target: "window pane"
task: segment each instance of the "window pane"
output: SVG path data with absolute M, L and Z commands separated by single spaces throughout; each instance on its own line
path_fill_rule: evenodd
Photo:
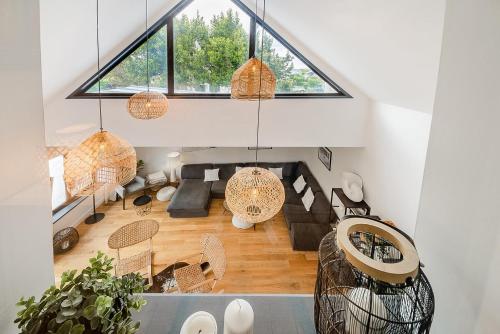
M 49 175 L 52 180 L 52 210 L 57 208 L 66 202 L 67 198 L 66 193 L 66 189 L 64 179 L 64 159 L 62 155 L 49 160 Z
M 323 93 L 339 93 L 310 69 L 310 68 L 294 55 L 283 45 L 267 32 L 264 33 L 264 63 L 268 65 L 273 71 L 276 77 L 277 81 L 276 93 L 289 93 L 300 94 Z M 256 57 L 260 59 L 261 55 L 262 31 L 262 26 L 257 24 L 256 41 Z
M 101 80 L 101 93 L 134 93 L 147 90 L 147 81 L 146 42 L 142 45 L 120 63 Z M 150 90 L 160 91 L 166 93 L 167 89 L 167 27 L 165 26 L 149 38 L 149 62 L 150 84 Z M 87 91 L 90 93 L 98 93 L 98 85 L 96 84 Z
M 174 18 L 174 63 L 175 93 L 230 93 L 230 82 L 233 72 L 248 59 L 250 20 L 249 16 L 238 8 L 235 4 L 228 0 L 195 0 Z

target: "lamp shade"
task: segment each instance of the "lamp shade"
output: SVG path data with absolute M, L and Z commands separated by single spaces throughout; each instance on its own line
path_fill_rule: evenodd
M 162 116 L 167 112 L 168 108 L 168 100 L 164 94 L 159 92 L 150 91 L 146 91 L 137 93 L 130 97 L 128 101 L 128 110 L 131 116 L 137 119 L 147 120 L 152 119 L 158 118 Z
M 234 174 L 229 180 L 227 184 L 225 193 L 227 205 L 233 214 L 244 221 L 250 223 L 258 223 L 268 220 L 277 214 L 283 205 L 285 198 L 285 194 L 283 185 L 279 178 L 273 173 L 266 169 L 255 167 L 246 167 Z
M 266 64 L 261 62 L 258 58 L 252 57 L 233 73 L 231 84 L 231 97 L 235 99 L 254 100 L 259 99 L 259 88 L 260 90 L 260 99 L 270 99 L 274 98 L 276 85 L 276 78 L 273 72 Z
M 178 166 L 180 162 L 180 155 L 182 155 L 178 152 L 171 152 L 167 154 L 167 155 L 170 173 L 170 182 L 176 182 L 176 169 Z
M 70 151 L 67 155 L 64 162 L 64 177 L 68 192 L 72 195 L 88 195 L 93 193 L 104 184 L 120 185 L 124 185 L 130 182 L 136 176 L 136 153 L 134 147 L 124 140 L 106 131 L 99 131 L 84 141 L 78 146 Z

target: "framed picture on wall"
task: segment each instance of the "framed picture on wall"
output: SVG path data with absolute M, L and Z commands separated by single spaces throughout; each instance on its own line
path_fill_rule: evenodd
M 319 148 L 318 149 L 318 157 L 319 159 L 329 171 L 331 171 L 332 157 L 332 151 L 326 147 L 321 147 Z

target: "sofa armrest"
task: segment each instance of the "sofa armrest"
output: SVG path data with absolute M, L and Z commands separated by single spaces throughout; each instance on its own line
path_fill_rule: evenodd
M 145 178 L 144 178 L 140 176 L 135 176 L 135 181 L 139 183 L 140 184 L 142 184 L 140 185 L 144 187 L 146 186 L 146 182 Z
M 125 194 L 126 190 L 123 186 L 119 185 L 118 184 L 115 188 L 115 192 L 122 198 L 125 198 Z

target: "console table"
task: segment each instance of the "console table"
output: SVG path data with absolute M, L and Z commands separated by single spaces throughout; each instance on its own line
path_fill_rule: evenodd
M 330 218 L 331 216 L 331 212 L 333 209 L 333 194 L 335 193 L 339 199 L 345 209 L 345 213 L 343 214 L 347 215 L 350 209 L 351 213 L 356 213 L 352 210 L 354 209 L 362 209 L 365 211 L 365 215 L 368 216 L 370 215 L 371 209 L 369 205 L 363 200 L 360 202 L 354 202 L 347 197 L 344 193 L 342 189 L 343 188 L 332 188 L 330 200 Z
M 147 304 L 140 313 L 133 313 L 134 320 L 138 320 L 142 323 L 137 333 L 155 334 L 160 333 L 179 333 L 183 323 L 193 312 L 204 311 L 211 313 L 217 321 L 218 333 L 223 334 L 223 322 L 225 309 L 232 300 L 239 298 L 247 300 L 251 305 L 255 314 L 254 333 L 279 334 L 315 334 L 313 303 L 314 305 L 313 295 L 215 295 L 211 294 L 199 295 L 184 295 L 144 294 Z

